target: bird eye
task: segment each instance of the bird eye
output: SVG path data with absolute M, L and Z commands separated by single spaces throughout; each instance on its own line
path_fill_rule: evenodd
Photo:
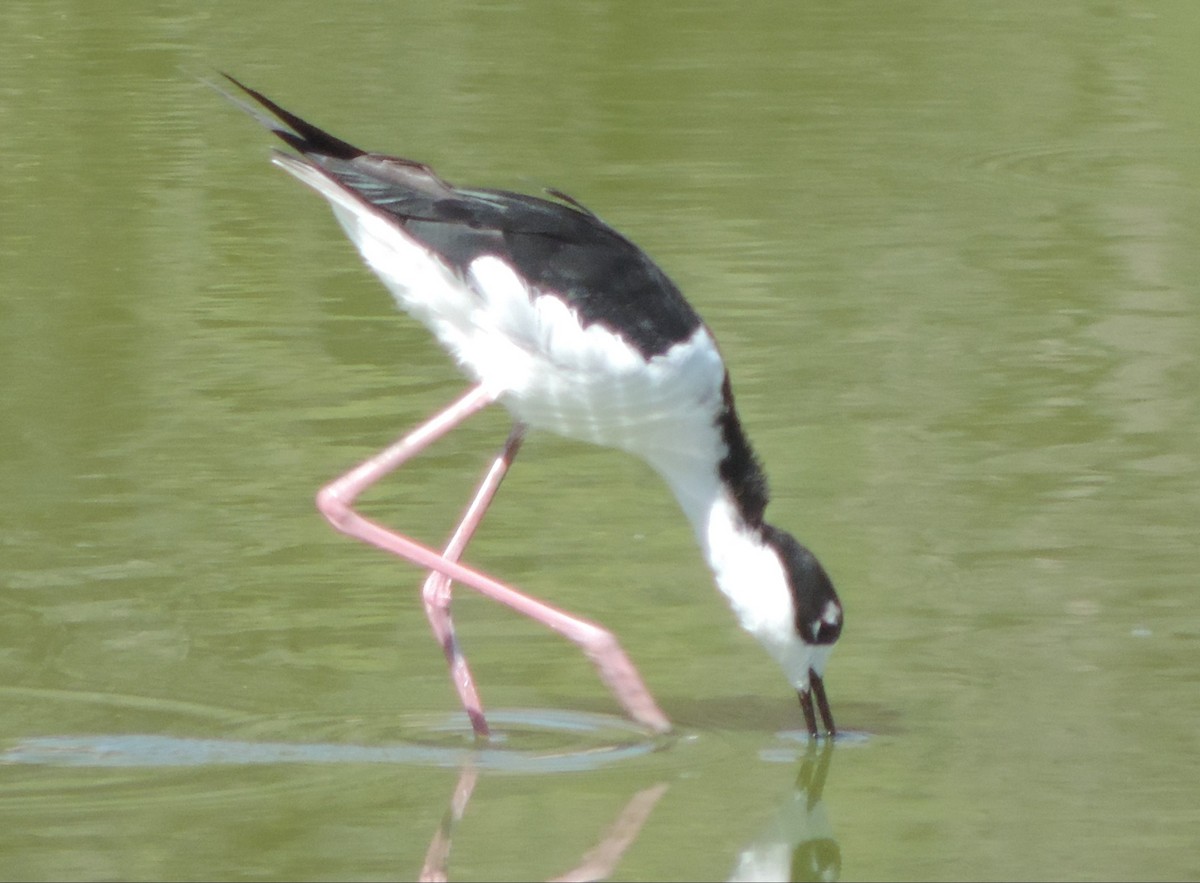
M 812 643 L 821 645 L 834 643 L 839 637 L 841 629 L 840 617 L 835 621 L 831 622 L 826 619 L 819 620 L 811 624 L 811 630 L 813 635 L 813 639 Z

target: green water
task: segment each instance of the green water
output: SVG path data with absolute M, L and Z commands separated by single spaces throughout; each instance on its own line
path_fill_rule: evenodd
M 428 860 L 454 879 L 534 879 L 566 874 L 606 848 L 615 880 L 839 875 L 842 879 L 1194 878 L 1200 875 L 1199 395 L 1200 15 L 1191 2 L 504 3 L 268 4 L 7 0 L 0 7 L 0 879 L 413 879 Z M 202 83 L 224 68 L 361 146 L 417 156 L 463 184 L 567 190 L 644 246 L 686 291 L 722 342 L 745 423 L 773 481 L 770 517 L 811 544 L 836 579 L 848 624 L 826 676 L 836 718 L 855 737 L 815 754 L 798 742 L 799 712 L 775 665 L 732 622 L 665 487 L 641 463 L 553 438 L 531 437 L 468 557 L 475 564 L 615 630 L 680 732 L 651 744 L 619 725 L 612 702 L 572 646 L 465 592 L 454 608 L 465 647 L 507 741 L 474 756 L 418 598 L 419 573 L 332 532 L 312 508 L 315 488 L 451 400 L 464 386 L 447 359 L 362 267 L 319 200 L 267 164 L 267 137 Z M 435 544 L 442 540 L 508 425 L 489 411 L 369 495 L 370 512 Z

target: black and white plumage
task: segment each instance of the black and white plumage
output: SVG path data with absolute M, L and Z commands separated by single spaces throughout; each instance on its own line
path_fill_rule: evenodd
M 471 379 L 511 413 L 516 424 L 627 451 L 647 461 L 667 482 L 691 522 L 716 581 L 741 623 L 777 660 L 800 697 L 809 730 L 815 737 L 814 694 L 828 733 L 835 731 L 821 681 L 827 657 L 842 628 L 842 609 L 830 579 L 811 552 L 790 535 L 763 521 L 768 498 L 766 479 L 738 420 L 728 374 L 710 331 L 670 279 L 644 252 L 576 201 L 554 190 L 544 198 L 497 190 L 454 187 L 420 162 L 362 151 L 295 116 L 259 93 L 229 78 L 274 117 L 242 104 L 299 154 L 274 153 L 273 161 L 327 199 L 348 236 L 403 310 L 425 324 Z

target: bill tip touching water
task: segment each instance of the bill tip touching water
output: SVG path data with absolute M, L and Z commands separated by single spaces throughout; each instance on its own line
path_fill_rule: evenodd
M 543 196 L 452 185 L 421 162 L 361 150 L 309 123 L 232 77 L 227 78 L 259 106 L 229 96 L 292 149 L 275 153 L 272 161 L 324 197 L 347 235 L 402 309 L 427 327 L 472 382 L 466 393 L 415 430 L 319 490 L 318 508 L 337 530 L 410 561 L 428 573 L 421 591 L 430 625 L 450 665 L 452 680 L 478 737 L 489 735 L 488 719 L 450 615 L 452 584 L 463 584 L 541 623 L 580 646 L 627 715 L 651 731 L 666 732 L 672 726 L 613 634 L 598 624 L 560 610 L 462 562 L 462 555 L 529 430 L 542 430 L 627 452 L 644 460 L 664 478 L 692 526 L 703 554 L 739 622 L 779 664 L 797 694 L 809 736 L 837 733 L 823 683 L 826 663 L 843 627 L 843 611 L 832 581 L 813 553 L 790 534 L 765 521 L 768 483 L 735 409 L 731 380 L 711 332 L 670 279 L 641 249 L 572 198 L 553 190 Z M 353 506 L 359 494 L 491 403 L 503 406 L 513 418 L 512 428 L 444 549 L 437 551 L 361 515 Z

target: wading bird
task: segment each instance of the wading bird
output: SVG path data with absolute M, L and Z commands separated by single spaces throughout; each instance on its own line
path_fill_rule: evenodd
M 789 534 L 765 522 L 767 482 L 735 411 L 731 382 L 711 332 L 673 283 L 644 252 L 574 199 L 551 189 L 544 198 L 499 190 L 455 187 L 416 161 L 363 151 L 301 119 L 230 76 L 229 80 L 269 113 L 233 98 L 296 152 L 275 152 L 272 161 L 324 197 L 350 239 L 402 309 L 424 324 L 474 383 L 463 396 L 389 447 L 319 490 L 317 507 L 337 530 L 411 561 L 429 573 L 422 590 L 425 610 L 477 737 L 489 735 L 483 707 L 450 618 L 451 582 L 464 584 L 558 632 L 581 647 L 628 716 L 651 731 L 666 732 L 671 725 L 611 632 L 550 605 L 461 563 L 460 559 L 529 429 L 543 430 L 636 454 L 663 477 L 690 521 L 714 578 L 740 623 L 780 665 L 796 691 L 810 736 L 819 737 L 814 703 L 829 737 L 836 733 L 821 676 L 843 623 L 842 608 L 830 579 L 813 554 Z M 481 409 L 496 402 L 507 408 L 514 426 L 444 550 L 440 553 L 359 514 L 353 503 L 363 491 Z

